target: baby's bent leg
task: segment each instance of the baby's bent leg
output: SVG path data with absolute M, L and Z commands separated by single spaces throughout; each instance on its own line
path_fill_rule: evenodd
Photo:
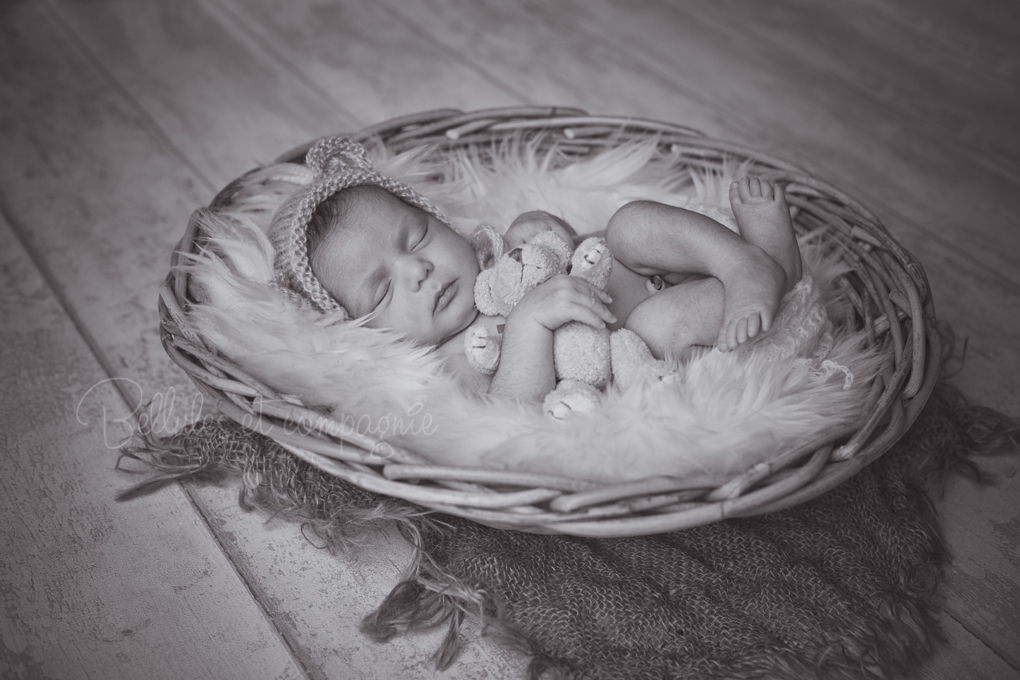
M 711 345 L 716 342 L 723 319 L 724 288 L 717 278 L 704 278 L 683 283 L 663 290 L 645 299 L 632 310 L 624 324 L 625 328 L 632 330 L 644 340 L 655 357 L 661 359 L 667 356 L 685 359 L 695 345 Z

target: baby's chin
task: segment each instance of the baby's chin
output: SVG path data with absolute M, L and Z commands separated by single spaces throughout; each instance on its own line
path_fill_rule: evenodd
M 472 303 L 471 307 L 465 312 L 461 318 L 459 323 L 455 325 L 453 330 L 444 337 L 438 344 L 441 344 L 457 336 L 469 327 L 475 320 L 479 313 Z

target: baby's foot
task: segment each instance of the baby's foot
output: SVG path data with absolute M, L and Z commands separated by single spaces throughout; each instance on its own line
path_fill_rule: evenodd
M 792 237 L 792 226 L 787 205 L 781 189 L 763 180 L 744 178 L 730 186 L 730 201 L 741 234 L 750 247 L 734 255 L 729 275 L 722 278 L 725 294 L 723 322 L 716 346 L 722 351 L 732 350 L 770 328 L 789 283 L 786 271 L 768 252 L 775 250 L 775 244 Z

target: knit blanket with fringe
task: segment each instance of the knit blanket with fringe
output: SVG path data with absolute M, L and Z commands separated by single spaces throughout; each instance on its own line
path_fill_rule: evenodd
M 910 674 L 930 655 L 939 636 L 937 590 L 947 558 L 932 499 L 949 470 L 963 470 L 980 479 L 983 473 L 969 457 L 1017 446 L 1020 423 L 989 409 L 969 406 L 949 384 L 939 384 L 915 425 L 893 449 L 841 486 L 812 501 L 765 516 L 730 520 L 663 535 L 612 539 L 572 538 L 493 529 L 466 520 L 425 512 L 409 504 L 360 489 L 309 466 L 267 439 L 224 419 L 200 421 L 167 438 L 153 438 L 123 455 L 145 462 L 153 474 L 119 496 L 126 501 L 175 480 L 212 481 L 241 478 L 240 504 L 300 522 L 333 548 L 382 521 L 396 521 L 417 552 L 411 573 L 363 623 L 364 633 L 381 642 L 408 630 L 447 625 L 449 631 L 435 657 L 439 669 L 454 663 L 459 646 L 458 630 L 466 617 L 479 617 L 489 634 L 530 654 L 529 678 L 602 678 L 620 680 L 644 678 L 892 678 Z

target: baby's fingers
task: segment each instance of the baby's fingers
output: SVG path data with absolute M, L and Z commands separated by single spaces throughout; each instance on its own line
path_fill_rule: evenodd
M 606 323 L 616 323 L 616 318 L 608 308 L 607 305 L 612 302 L 612 298 L 606 293 L 594 287 L 587 282 L 583 282 L 586 289 L 585 293 L 587 297 L 584 302 L 600 319 Z
M 582 279 L 566 276 L 557 276 L 542 284 L 526 296 L 518 306 L 527 305 L 531 313 L 551 330 L 569 321 L 578 321 L 600 328 L 607 324 L 616 323 L 616 318 L 605 305 L 611 302 L 611 297 Z
M 576 321 L 600 329 L 606 328 L 611 321 L 607 321 L 598 314 L 589 308 L 579 306 L 570 312 L 569 316 L 571 321 Z
M 615 323 L 616 318 L 609 310 L 603 301 L 603 297 L 608 298 L 598 290 L 586 285 L 580 285 L 565 292 L 561 300 L 564 323 L 568 320 L 577 321 L 599 328 L 604 328 L 608 324 Z
M 593 288 L 592 289 L 595 294 L 596 306 L 603 308 L 607 311 L 606 306 L 612 302 L 612 298 L 606 293 L 597 289 Z

